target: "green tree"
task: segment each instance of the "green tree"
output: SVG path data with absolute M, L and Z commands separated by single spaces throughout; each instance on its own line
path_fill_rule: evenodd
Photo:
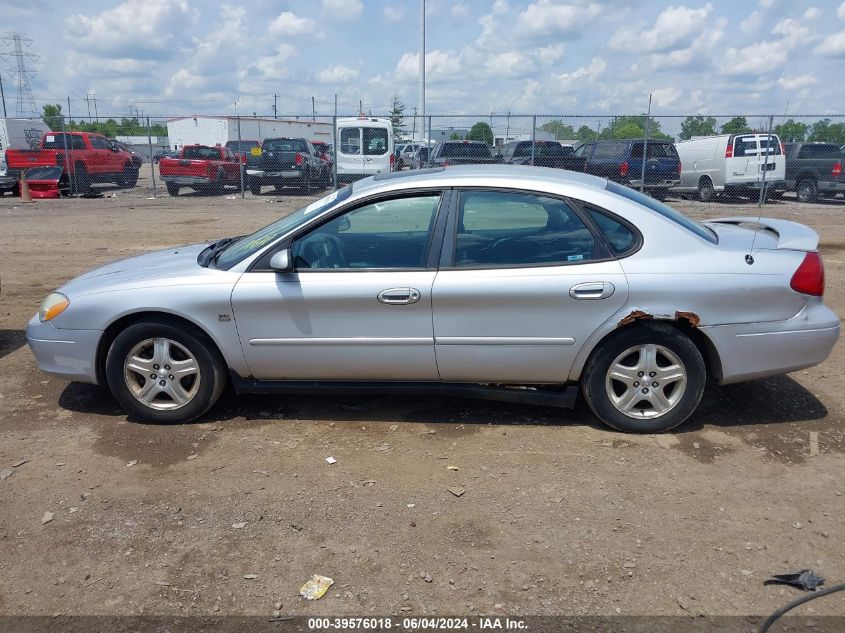
M 462 140 L 462 138 L 458 133 L 454 132 L 449 136 L 449 140 Z
M 845 145 L 845 123 L 840 123 L 832 124 L 830 119 L 824 119 L 813 124 L 810 129 L 809 141 L 834 143 L 840 146 Z
M 393 129 L 394 136 L 399 136 L 404 132 L 403 121 L 404 112 L 406 107 L 404 103 L 399 99 L 398 94 L 394 94 L 392 107 L 390 113 L 390 118 Z
M 43 107 L 43 114 L 42 118 L 45 124 L 53 131 L 57 131 L 62 129 L 62 122 L 63 118 L 62 113 L 62 106 L 59 104 L 45 104 Z
M 492 147 L 494 140 L 494 136 L 491 127 L 485 122 L 480 121 L 474 124 L 466 136 L 467 140 L 483 141 Z
M 805 140 L 809 127 L 808 125 L 803 123 L 794 121 L 792 118 L 783 123 L 775 126 L 774 131 L 783 142 L 800 142 Z
M 572 126 L 565 124 L 559 120 L 553 120 L 545 123 L 537 129 L 554 134 L 556 140 L 568 140 L 576 138 L 575 132 Z
M 748 133 L 752 131 L 747 122 L 746 118 L 742 116 L 738 116 L 733 118 L 723 125 L 722 125 L 720 130 L 722 134 L 737 134 Z
M 706 136 L 716 134 L 716 119 L 712 117 L 704 117 L 700 115 L 687 117 L 681 124 L 681 131 L 678 137 L 682 140 L 687 140 L 695 136 Z
M 672 139 L 660 130 L 660 123 L 652 118 L 650 118 L 645 115 L 639 115 L 635 116 L 625 116 L 615 117 L 608 126 L 603 129 L 598 137 L 603 140 L 625 139 L 644 138 L 646 135 L 646 126 L 648 126 L 648 137 L 651 139 Z
M 597 140 L 599 135 L 595 130 L 586 125 L 582 125 L 575 134 L 575 138 L 583 142 L 592 141 Z

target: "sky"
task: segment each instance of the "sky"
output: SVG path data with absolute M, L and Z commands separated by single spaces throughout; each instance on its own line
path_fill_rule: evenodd
M 845 3 L 838 0 L 714 0 L 706 2 L 595 0 L 427 0 L 427 111 L 431 113 L 507 113 L 618 114 L 645 112 L 650 92 L 654 114 L 837 113 L 845 111 Z M 201 0 L 0 0 L 3 29 L 24 33 L 32 40 L 29 51 L 39 56 L 31 86 L 38 106 L 71 99 L 72 114 L 87 114 L 86 94 L 96 93 L 98 114 L 123 114 L 137 107 L 148 115 L 272 113 L 273 93 L 278 94 L 278 113 L 309 114 L 313 95 L 317 113 L 332 114 L 336 93 L 341 114 L 356 114 L 359 102 L 371 113 L 387 113 L 396 94 L 410 113 L 418 103 L 420 1 L 346 0 L 279 1 L 257 0 L 239 4 Z M 14 113 L 16 88 L 5 61 L 0 63 L 8 110 Z

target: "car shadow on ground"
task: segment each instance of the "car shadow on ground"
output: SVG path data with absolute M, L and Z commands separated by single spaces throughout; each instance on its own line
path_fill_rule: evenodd
M 26 335 L 25 330 L 12 330 L 0 329 L 0 359 L 9 354 L 10 354 L 26 344 Z
M 522 425 L 555 426 L 583 425 L 603 430 L 607 428 L 596 419 L 580 397 L 574 409 L 497 402 L 479 399 L 416 395 L 411 396 L 297 395 L 236 395 L 228 388 L 217 404 L 208 412 L 191 423 L 224 423 L 241 418 L 249 422 L 271 422 L 311 420 L 334 422 L 409 422 L 436 425 Z M 778 376 L 725 387 L 709 384 L 699 409 L 675 433 L 697 432 L 705 426 L 730 427 L 777 424 L 822 419 L 829 411 L 818 398 L 789 376 Z M 59 398 L 59 406 L 73 412 L 117 417 L 141 424 L 152 424 L 126 417 L 111 396 L 107 388 L 72 382 L 64 388 Z

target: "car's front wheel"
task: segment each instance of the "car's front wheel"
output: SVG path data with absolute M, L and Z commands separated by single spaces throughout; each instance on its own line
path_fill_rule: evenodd
M 225 386 L 225 366 L 210 341 L 201 332 L 167 323 L 143 321 L 129 326 L 116 337 L 108 352 L 106 360 L 106 376 L 109 387 L 116 400 L 132 417 L 155 422 L 185 422 L 202 415 L 217 401 Z
M 681 424 L 695 411 L 703 395 L 706 379 L 706 368 L 702 354 L 690 338 L 671 325 L 654 323 L 643 326 L 636 326 L 618 331 L 605 341 L 591 356 L 582 376 L 582 388 L 586 401 L 597 417 L 610 426 L 620 431 L 650 433 L 667 431 Z

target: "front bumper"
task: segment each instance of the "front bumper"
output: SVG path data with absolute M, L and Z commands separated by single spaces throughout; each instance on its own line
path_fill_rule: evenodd
M 828 357 L 839 336 L 840 328 L 838 317 L 818 298 L 812 298 L 796 317 L 784 321 L 714 326 L 701 326 L 701 330 L 714 344 L 721 362 L 721 384 L 727 384 L 790 372 L 820 364 Z
M 27 328 L 27 342 L 36 360 L 39 369 L 49 374 L 67 380 L 97 384 L 96 359 L 97 349 L 102 330 L 78 330 L 58 329 L 48 322 L 43 324 L 36 315 L 29 322 Z

